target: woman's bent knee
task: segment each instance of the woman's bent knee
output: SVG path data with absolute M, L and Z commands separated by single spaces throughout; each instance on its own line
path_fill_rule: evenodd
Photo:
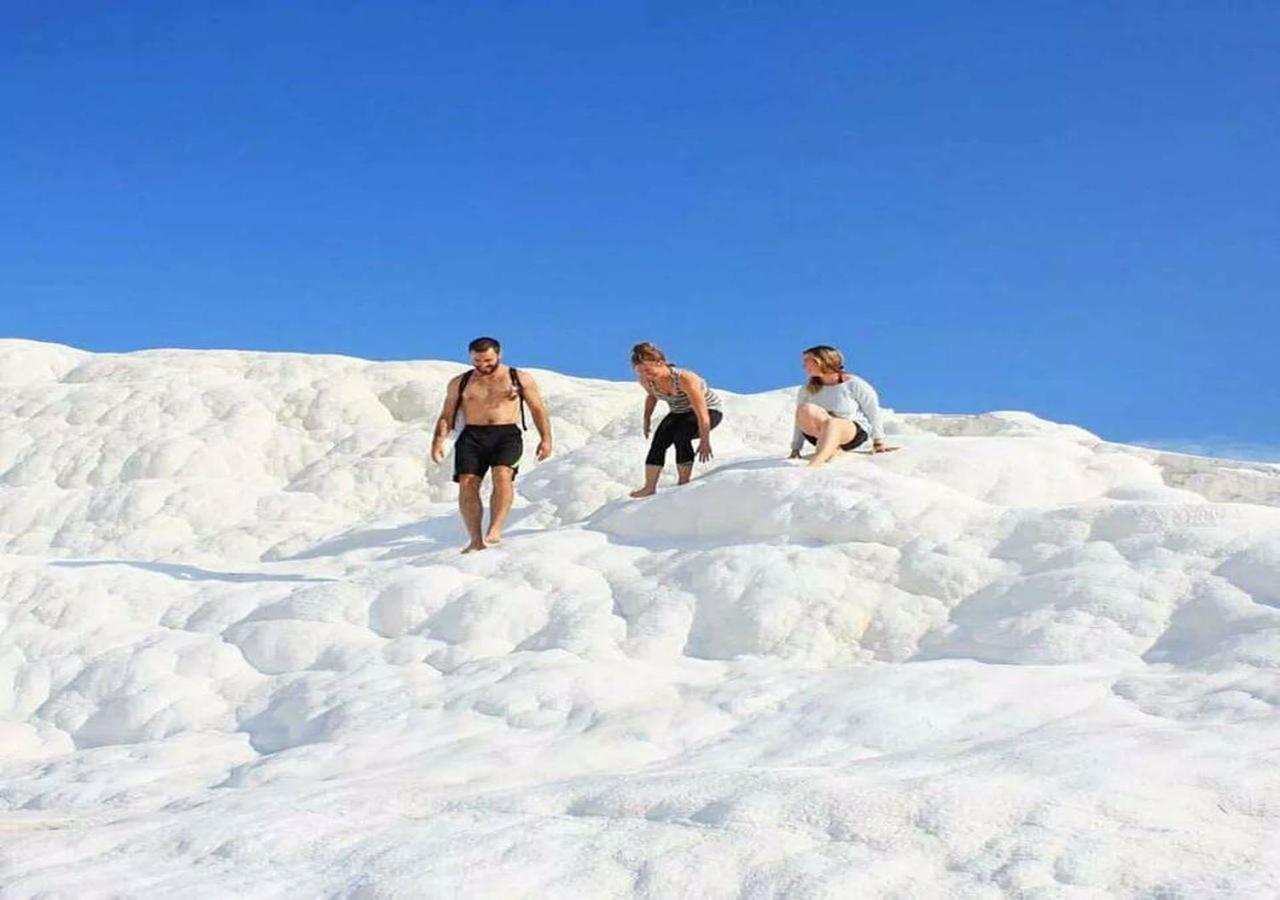
M 817 423 L 822 422 L 830 418 L 830 414 L 824 409 L 812 403 L 805 403 L 797 407 L 796 417 L 802 422 Z

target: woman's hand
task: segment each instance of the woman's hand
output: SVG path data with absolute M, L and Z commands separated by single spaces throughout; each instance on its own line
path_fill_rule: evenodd
M 797 459 L 801 458 L 801 451 L 798 449 L 791 451 L 788 459 Z
M 700 440 L 697 450 L 698 459 L 703 462 L 710 460 L 713 456 L 712 448 L 708 437 Z
M 900 448 L 888 446 L 883 439 L 878 438 L 873 440 L 872 447 L 873 453 L 882 453 L 897 451 Z

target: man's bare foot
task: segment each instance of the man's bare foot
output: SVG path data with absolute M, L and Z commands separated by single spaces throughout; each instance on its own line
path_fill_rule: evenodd
M 472 543 L 463 548 L 460 552 L 464 554 L 486 550 L 487 546 L 482 542 L 479 543 L 473 542 Z
M 687 485 L 691 479 L 690 480 L 686 480 L 678 481 L 676 486 Z
M 500 544 L 503 540 L 501 533 L 493 533 L 491 532 L 485 536 L 484 540 L 485 544 L 491 545 Z
M 642 488 L 631 492 L 629 496 L 633 498 L 641 498 L 651 496 L 656 493 L 656 489 Z

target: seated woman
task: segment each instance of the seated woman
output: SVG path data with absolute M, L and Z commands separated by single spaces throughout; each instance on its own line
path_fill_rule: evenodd
M 820 345 L 804 350 L 803 365 L 809 380 L 799 388 L 790 459 L 799 458 L 804 441 L 817 445 L 809 466 L 820 466 L 830 461 L 837 451 L 850 451 L 862 445 L 870 435 L 874 453 L 887 452 L 898 449 L 885 444 L 878 397 L 874 388 L 858 376 L 845 372 L 842 354 L 835 347 Z
M 680 369 L 668 361 L 662 351 L 653 344 L 648 342 L 635 345 L 631 353 L 631 365 L 647 394 L 644 409 L 643 425 L 645 437 L 649 437 L 651 417 L 658 401 L 663 399 L 670 408 L 653 433 L 652 441 L 646 460 L 644 486 L 629 495 L 636 498 L 649 496 L 655 493 L 668 448 L 674 445 L 679 484 L 686 484 L 690 480 L 695 456 L 692 440 L 698 436 L 697 457 L 704 462 L 713 457 L 709 432 L 722 421 L 722 400 L 695 372 Z

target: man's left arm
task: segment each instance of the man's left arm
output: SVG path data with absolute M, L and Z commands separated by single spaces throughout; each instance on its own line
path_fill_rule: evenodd
M 521 383 L 525 402 L 534 420 L 535 426 L 539 433 L 540 440 L 536 453 L 538 461 L 542 461 L 550 457 L 553 451 L 553 441 L 550 421 L 540 389 L 535 380 L 525 370 L 521 372 Z

